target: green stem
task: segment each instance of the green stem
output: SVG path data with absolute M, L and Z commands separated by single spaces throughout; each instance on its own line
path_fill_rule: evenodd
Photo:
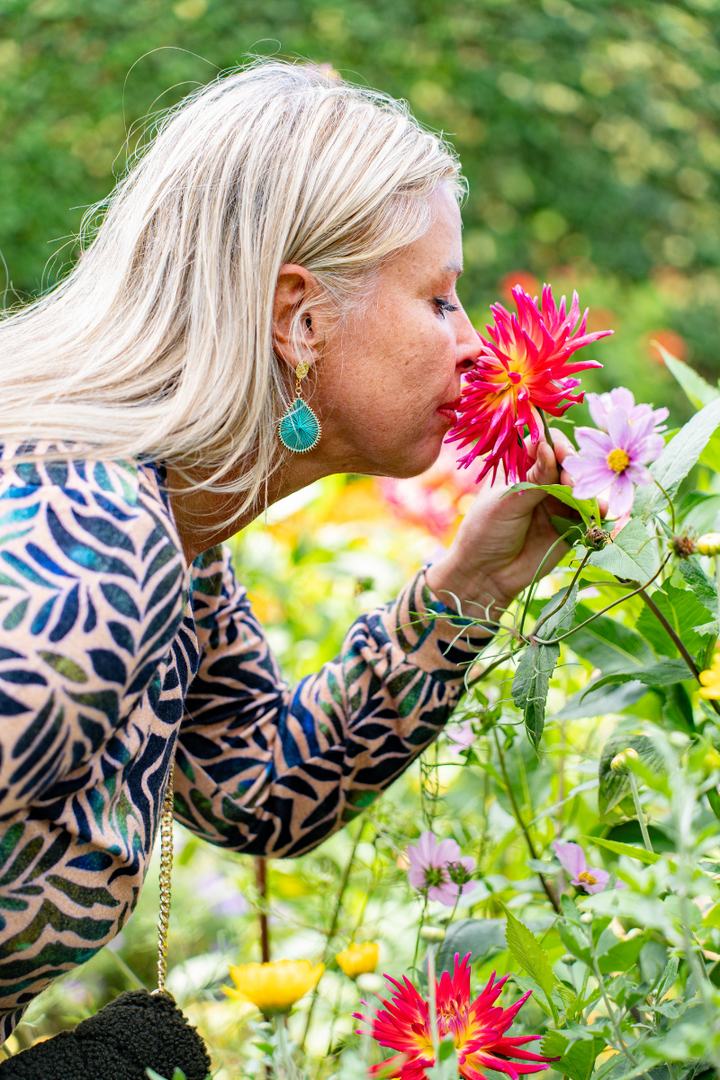
M 364 815 L 360 820 L 360 824 L 354 840 L 349 858 L 343 872 L 329 929 L 326 933 L 326 939 L 321 962 L 326 962 L 330 943 L 336 932 L 345 891 L 347 887 L 356 851 L 365 823 Z M 316 983 L 309 1005 L 304 1032 L 299 1050 L 303 1050 L 309 1029 L 315 1004 L 318 994 L 318 987 Z
M 496 727 L 493 727 L 493 733 L 500 763 L 501 771 L 511 805 L 513 815 L 525 839 L 532 860 L 538 859 L 535 847 L 518 805 L 510 782 L 505 763 L 504 755 L 501 749 Z M 561 914 L 561 908 L 555 891 L 541 872 L 537 873 L 546 894 L 557 914 Z
M 654 853 L 654 851 L 645 820 L 644 812 L 640 800 L 637 779 L 630 766 L 628 769 L 628 777 L 631 789 L 636 812 L 645 848 L 650 853 Z
M 597 981 L 599 989 L 608 1013 L 608 1017 L 612 1026 L 615 1037 L 622 1051 L 632 1066 L 637 1068 L 637 1061 L 625 1043 L 615 1014 L 606 992 L 601 972 L 593 951 L 592 959 L 593 971 Z
M 415 946 L 412 968 L 415 969 L 416 967 L 419 948 L 421 931 L 423 927 L 428 905 L 428 896 L 426 890 L 424 897 L 424 904 L 419 923 Z
M 574 525 L 560 536 L 553 543 L 544 556 L 535 573 L 528 589 L 523 608 L 518 632 L 522 635 L 525 621 L 530 603 L 534 594 L 534 590 L 541 576 L 542 570 L 555 548 L 560 544 L 564 542 L 569 533 L 573 531 Z
M 439 1064 L 439 1040 L 437 1018 L 436 995 L 436 987 L 434 957 L 432 950 L 428 950 L 428 982 L 429 1004 L 430 1022 L 434 1056 L 434 1065 Z
M 538 629 L 561 609 L 565 604 L 569 597 L 573 587 L 577 581 L 587 561 L 591 554 L 591 550 L 588 550 L 582 560 L 569 585 L 563 597 L 556 607 L 550 612 L 539 620 L 533 631 L 533 636 L 537 633 Z
M 546 416 L 543 410 L 539 409 L 538 411 L 540 414 L 542 421 L 545 438 L 548 444 L 554 453 L 554 443 L 550 431 Z
M 671 557 L 669 553 L 658 570 L 644 585 L 637 588 L 618 599 L 597 612 L 593 613 L 593 615 L 564 634 L 552 639 L 542 639 L 534 638 L 536 644 L 547 645 L 557 644 L 571 636 L 579 630 L 610 610 L 640 592 L 654 581 L 660 574 Z
M 656 485 L 660 490 L 666 499 L 670 510 L 671 518 L 671 524 L 672 532 L 675 533 L 676 529 L 675 509 L 672 500 L 666 490 L 658 482 L 655 478 L 653 478 Z

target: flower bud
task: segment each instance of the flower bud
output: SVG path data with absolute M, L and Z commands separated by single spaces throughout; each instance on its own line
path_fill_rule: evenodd
M 588 925 L 592 923 L 594 919 L 594 914 L 591 912 L 585 912 L 580 915 L 580 920 L 583 924 Z
M 596 551 L 602 550 L 610 541 L 610 534 L 605 530 L 598 526 L 592 526 L 587 529 L 585 536 L 585 545 L 589 550 Z
M 567 966 L 571 966 L 575 963 L 577 958 L 571 954 L 567 953 L 561 956 L 561 963 Z
M 629 759 L 639 760 L 639 753 L 633 748 L 627 748 L 613 757 L 610 766 L 611 770 L 615 773 L 625 773 L 628 771 L 627 764 Z
M 701 555 L 712 556 L 720 554 L 720 533 L 716 532 L 709 532 L 699 537 L 696 546 L 697 550 Z
M 424 940 L 431 942 L 441 942 L 445 939 L 446 932 L 444 928 L 427 925 L 420 930 L 420 937 Z
M 671 546 L 674 552 L 677 557 L 683 559 L 687 559 L 697 551 L 698 545 L 694 538 L 687 534 L 681 534 L 672 536 Z

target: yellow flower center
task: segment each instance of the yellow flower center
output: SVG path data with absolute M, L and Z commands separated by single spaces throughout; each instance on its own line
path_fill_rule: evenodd
M 581 871 L 578 875 L 578 880 L 588 885 L 593 885 L 597 884 L 597 879 L 591 874 L 587 870 Z
M 623 450 L 617 447 L 609 453 L 606 460 L 609 468 L 617 473 L 621 473 L 626 469 L 629 464 L 629 455 Z

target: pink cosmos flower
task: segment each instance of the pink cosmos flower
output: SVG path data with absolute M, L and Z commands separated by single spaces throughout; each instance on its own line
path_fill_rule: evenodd
M 588 393 L 586 399 L 593 422 L 603 431 L 608 432 L 608 414 L 614 408 L 622 408 L 626 413 L 631 426 L 637 421 L 650 415 L 654 417 L 654 434 L 665 431 L 665 426 L 660 426 L 669 414 L 667 407 L 655 410 L 648 404 L 635 404 L 634 396 L 630 390 L 624 387 L 617 387 L 606 393 L 600 394 Z
M 474 889 L 478 883 L 467 879 L 476 866 L 475 859 L 469 856 L 461 857 L 460 848 L 456 841 L 449 839 L 439 841 L 432 831 L 428 830 L 421 834 L 416 845 L 410 845 L 407 849 L 407 856 L 409 864 L 408 877 L 410 885 L 418 891 L 427 895 L 428 899 L 438 901 L 446 906 L 454 907 L 459 895 L 464 895 Z
M 505 1034 L 532 991 L 526 992 L 507 1010 L 495 1004 L 509 975 L 496 982 L 494 971 L 479 997 L 471 1000 L 469 954 L 460 962 L 456 953 L 453 976 L 446 971 L 436 983 L 436 1012 L 439 1041 L 451 1036 L 457 1053 L 458 1071 L 463 1080 L 485 1080 L 487 1070 L 504 1074 L 515 1080 L 520 1076 L 544 1071 L 554 1059 L 530 1052 L 524 1046 L 542 1036 L 509 1036 Z M 427 1080 L 427 1071 L 435 1062 L 429 1003 L 405 976 L 402 983 L 386 975 L 387 981 L 395 987 L 390 1001 L 381 998 L 383 1007 L 374 1017 L 371 1035 L 379 1044 L 397 1051 L 395 1055 L 371 1067 L 368 1074 L 408 1080 Z M 362 1014 L 354 1014 L 357 1019 L 364 1020 Z
M 573 493 L 579 499 L 593 498 L 609 488 L 608 511 L 610 517 L 617 518 L 629 512 L 633 505 L 635 486 L 652 482 L 652 476 L 646 466 L 657 458 L 664 448 L 664 439 L 655 429 L 655 415 L 650 408 L 631 423 L 626 409 L 616 405 L 605 414 L 607 432 L 579 426 L 575 431 L 579 447 L 579 454 L 565 459 L 564 468 L 574 481 Z
M 459 463 L 466 468 L 478 457 L 486 456 L 478 481 L 491 471 L 494 481 L 499 465 L 503 465 L 506 481 L 525 480 L 531 459 L 524 442 L 525 428 L 529 430 L 531 441 L 537 445 L 544 429 L 539 409 L 558 418 L 573 404 L 583 400 L 583 393 L 574 393 L 580 381 L 572 376 L 581 371 L 603 366 L 595 361 L 567 363 L 573 353 L 584 346 L 610 334 L 610 330 L 586 334 L 587 312 L 580 318 L 578 295 L 574 292 L 570 311 L 566 313 L 565 297 L 556 306 L 550 286 L 543 285 L 542 306 L 518 285 L 512 291 L 518 310 L 517 315 L 509 313 L 500 303 L 491 306 L 496 324 L 487 327 L 489 339 L 480 336 L 482 347 L 478 363 L 466 376 L 458 412 L 458 422 L 449 434 L 448 441 L 471 447 Z
M 471 720 L 466 720 L 457 728 L 445 730 L 445 734 L 449 744 L 448 751 L 452 756 L 457 757 L 461 754 L 463 750 L 468 748 L 475 742 L 475 735 L 473 731 Z
M 609 873 L 602 869 L 589 866 L 584 852 L 581 846 L 573 842 L 566 842 L 554 841 L 553 844 L 557 857 L 563 868 L 571 876 L 571 884 L 584 888 L 587 893 L 592 894 L 603 892 L 610 877 Z M 617 882 L 614 888 L 626 888 L 625 883 Z

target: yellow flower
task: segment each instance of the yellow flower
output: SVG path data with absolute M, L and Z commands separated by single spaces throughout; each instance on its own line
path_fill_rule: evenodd
M 288 1012 L 296 1002 L 317 984 L 325 969 L 322 963 L 313 968 L 309 959 L 294 960 L 283 960 L 261 964 L 255 963 L 239 966 L 230 966 L 230 974 L 236 988 L 222 986 L 224 993 L 231 998 L 254 1004 L 265 1015 Z
M 700 672 L 699 679 L 703 687 L 699 692 L 699 696 L 706 699 L 720 699 L 720 651 L 716 651 L 712 663 L 711 668 Z
M 710 532 L 699 537 L 697 541 L 696 549 L 701 555 L 710 556 L 720 554 L 720 533 L 714 532 Z
M 367 942 L 363 944 L 351 943 L 349 947 L 336 955 L 336 960 L 343 973 L 354 979 L 361 974 L 374 972 L 377 966 L 379 957 L 379 946 L 377 942 Z

